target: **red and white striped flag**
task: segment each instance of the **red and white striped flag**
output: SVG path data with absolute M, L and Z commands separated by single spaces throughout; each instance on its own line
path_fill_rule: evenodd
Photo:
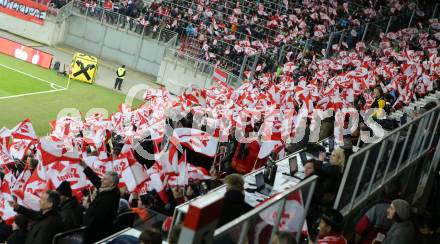
M 226 84 L 228 76 L 228 74 L 224 71 L 218 68 L 215 68 L 211 79 L 213 79 L 211 80 L 220 84 Z

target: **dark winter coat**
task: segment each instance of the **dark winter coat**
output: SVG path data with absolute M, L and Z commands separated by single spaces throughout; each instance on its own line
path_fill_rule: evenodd
M 16 211 L 17 213 L 22 214 L 30 219 L 35 220 L 35 221 L 28 233 L 26 239 L 25 244 L 43 244 L 52 243 L 52 240 L 55 235 L 64 231 L 65 229 L 62 223 L 58 210 L 51 210 L 45 213 L 39 211 L 35 211 L 26 208 L 20 205 Z
M 217 225 L 217 227 L 219 227 L 239 217 L 252 209 L 250 205 L 245 202 L 245 197 L 243 193 L 239 191 L 234 190 L 230 190 L 225 193 L 225 195 L 219 221 Z
M 84 225 L 88 227 L 86 234 L 86 243 L 90 243 L 95 242 L 104 238 L 112 234 L 113 227 L 113 223 L 117 216 L 119 206 L 120 192 L 117 187 L 107 191 L 100 191 L 92 202 L 86 212 L 84 219 Z M 83 171 L 89 179 L 96 188 L 100 188 L 101 184 L 101 180 L 93 171 L 93 170 L 88 167 Z
M 62 203 L 59 209 L 59 214 L 60 212 L 61 219 L 66 230 L 70 230 L 82 226 L 83 216 L 83 207 L 80 205 L 75 197 L 71 197 L 71 198 L 66 201 L 67 202 Z

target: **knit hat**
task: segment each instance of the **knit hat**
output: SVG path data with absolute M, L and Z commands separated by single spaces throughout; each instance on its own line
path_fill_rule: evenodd
M 72 195 L 72 190 L 69 182 L 65 181 L 61 182 L 61 183 L 56 190 L 60 195 L 65 196 L 70 198 Z
M 404 200 L 400 199 L 395 199 L 392 203 L 396 210 L 396 215 L 403 221 L 405 221 L 409 219 L 410 217 L 410 206 L 408 202 Z
M 28 227 L 28 219 L 23 215 L 19 214 L 15 216 L 14 223 L 18 226 L 20 230 L 26 230 Z
M 119 203 L 119 207 L 118 212 L 121 213 L 125 212 L 129 210 L 130 210 L 129 204 L 127 200 L 122 198 L 120 198 Z

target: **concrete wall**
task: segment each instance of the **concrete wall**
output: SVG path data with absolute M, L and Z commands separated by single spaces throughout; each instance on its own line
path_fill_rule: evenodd
M 117 29 L 113 26 L 104 25 L 98 21 L 80 16 L 73 15 L 68 18 L 66 30 L 64 38 L 64 43 L 75 48 L 82 50 L 86 53 L 123 64 L 130 68 L 150 75 L 157 76 L 159 72 L 160 66 L 164 55 L 165 47 L 159 44 L 157 40 L 147 39 L 149 38 L 142 39 L 139 35 L 131 33 L 121 29 Z
M 180 94 L 180 89 L 183 87 L 187 87 L 191 85 L 194 85 L 200 88 L 210 87 L 212 84 L 210 79 L 211 75 L 200 71 L 204 67 L 197 67 L 183 61 L 178 58 L 173 58 L 167 57 L 163 59 L 161 64 L 159 73 L 157 77 L 157 83 L 164 85 L 171 93 L 178 95 Z
M 61 23 L 56 23 L 54 18 L 48 16 L 43 25 L 36 24 L 31 22 L 27 21 L 2 13 L 0 13 L 0 28 L 16 35 L 21 36 L 46 45 L 54 45 L 62 42 L 66 25 L 65 22 Z

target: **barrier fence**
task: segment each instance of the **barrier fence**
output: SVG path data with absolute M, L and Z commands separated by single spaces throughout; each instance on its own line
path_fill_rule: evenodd
M 161 73 L 164 74 L 168 72 L 173 72 L 178 66 L 180 67 L 184 66 L 185 72 L 192 72 L 194 77 L 201 75 L 205 77 L 203 84 L 199 84 L 199 88 L 208 88 L 213 84 L 211 81 L 213 77 L 216 70 L 220 70 L 223 75 L 224 82 L 234 88 L 237 88 L 242 85 L 243 81 L 236 75 L 228 71 L 222 67 L 215 66 L 214 64 L 208 62 L 190 55 L 177 49 L 170 49 L 165 49 L 165 58 L 170 62 L 172 62 L 172 65 L 168 65 L 163 69 Z
M 155 28 L 138 18 L 134 18 L 120 14 L 116 12 L 105 9 L 97 4 L 95 7 L 91 4 L 82 1 L 74 0 L 72 2 L 71 12 L 75 14 L 80 15 L 93 19 L 102 23 L 103 24 L 115 27 L 118 30 L 122 30 L 130 33 L 139 35 L 142 38 L 147 38 L 157 39 L 157 41 L 163 43 L 168 47 L 172 47 L 176 45 L 177 41 L 177 33 L 168 29 L 164 27 L 159 27 Z
M 429 111 L 411 121 L 388 134 L 378 143 L 368 145 L 357 152 L 351 155 L 348 159 L 342 181 L 335 201 L 334 208 L 341 210 L 342 213 L 346 215 L 366 202 L 370 196 L 376 193 L 386 184 L 390 182 L 399 176 L 402 176 L 416 186 L 423 175 L 430 173 L 429 169 L 437 168 L 438 160 L 430 160 L 428 153 L 435 148 L 439 141 L 437 130 L 439 125 L 440 115 L 440 105 Z M 436 154 L 440 153 L 437 147 Z M 422 169 L 416 170 L 418 167 L 422 167 Z

